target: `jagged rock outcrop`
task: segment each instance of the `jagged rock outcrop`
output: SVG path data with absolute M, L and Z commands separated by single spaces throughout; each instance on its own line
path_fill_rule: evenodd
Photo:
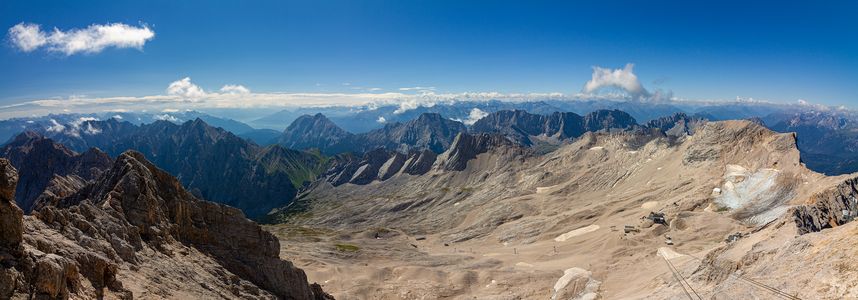
M 464 133 L 460 133 L 456 138 L 450 149 L 445 153 L 443 158 L 439 162 L 444 170 L 459 171 L 463 170 L 467 167 L 467 163 L 481 154 L 493 149 L 505 146 L 513 146 L 517 145 L 502 135 L 482 133 L 473 135 Z
M 410 152 L 407 159 L 404 163 L 402 170 L 403 173 L 413 175 L 421 175 L 426 173 L 431 169 L 437 158 L 437 154 L 431 151 L 427 150 L 421 151 L 414 151 Z
M 327 168 L 319 155 L 305 152 L 286 149 L 278 145 L 261 147 L 221 128 L 211 127 L 200 118 L 178 125 L 164 120 L 139 126 L 113 119 L 102 121 L 88 121 L 83 124 L 91 127 L 96 134 L 70 136 L 61 133 L 50 136 L 61 142 L 65 141 L 79 146 L 97 147 L 114 157 L 128 150 L 139 151 L 154 163 L 179 179 L 185 187 L 204 199 L 233 206 L 243 210 L 249 217 L 259 217 L 272 209 L 289 203 L 306 182 L 313 180 Z
M 357 137 L 357 144 L 366 145 L 370 145 L 370 147 L 384 147 L 391 150 L 397 150 L 403 152 L 407 152 L 411 150 L 427 149 L 437 153 L 441 153 L 448 149 L 456 135 L 462 132 L 466 132 L 467 128 L 463 123 L 447 119 L 436 113 L 423 113 L 416 119 L 403 123 L 398 123 L 388 124 L 383 128 L 362 134 Z
M 438 155 L 427 149 L 420 151 L 411 151 L 406 154 L 395 151 L 390 151 L 383 148 L 378 149 L 365 153 L 362 157 L 358 158 L 350 154 L 337 156 L 332 166 L 324 175 L 327 181 L 336 186 L 348 183 L 362 185 L 368 184 L 374 181 L 384 181 L 398 174 L 421 175 L 430 171 L 434 164 Z
M 445 151 L 458 133 L 467 131 L 467 127 L 463 123 L 447 119 L 436 113 L 423 113 L 415 119 L 402 123 L 397 122 L 386 125 L 382 128 L 359 134 L 352 134 L 341 129 L 320 113 L 313 116 L 305 115 L 295 120 L 284 132 L 277 141 L 283 146 L 300 150 L 318 148 L 324 154 L 333 155 L 347 152 L 362 153 L 370 152 L 379 148 L 406 153 L 413 150 L 427 149 L 437 153 Z
M 616 110 L 598 110 L 584 115 L 583 120 L 583 126 L 585 130 L 595 132 L 595 131 L 615 129 L 627 129 L 637 125 L 636 120 L 629 114 L 623 111 L 614 109 Z
M 648 121 L 644 126 L 644 127 L 658 130 L 670 136 L 680 136 L 693 135 L 696 130 L 704 123 L 708 120 L 696 116 L 692 117 L 680 112 L 669 116 L 662 117 Z
M 0 159 L 0 251 L 11 254 L 17 254 L 20 250 L 22 240 L 23 224 L 22 220 L 23 212 L 15 204 L 15 189 L 19 179 L 17 172 L 9 161 L 5 159 Z
M 367 184 L 378 178 L 379 171 L 384 164 L 392 157 L 397 156 L 382 148 L 380 148 L 366 153 L 360 162 L 358 162 L 358 166 L 351 178 L 348 182 L 355 184 Z
M 347 183 L 358 184 L 360 185 L 367 184 L 375 180 L 386 180 L 399 172 L 405 164 L 406 160 L 404 155 L 398 152 L 386 150 L 382 147 L 365 154 L 359 159 L 351 155 L 343 155 L 338 157 L 333 165 L 325 174 L 327 181 L 336 186 Z
M 383 165 L 379 168 L 378 173 L 376 178 L 380 180 L 385 180 L 393 176 L 399 172 L 406 163 L 406 156 L 398 152 L 394 152 Z
M 811 199 L 812 204 L 796 206 L 791 211 L 799 233 L 802 234 L 821 231 L 825 229 L 842 225 L 851 221 L 858 216 L 858 182 L 858 178 L 850 178 L 835 187 L 814 196 Z
M 34 212 L 34 216 L 25 218 L 22 235 L 6 229 L 16 226 L 3 226 L 1 248 L 6 253 L 22 240 L 27 245 L 19 255 L 2 255 L 4 268 L 0 273 L 0 298 L 90 299 L 109 298 L 131 299 L 136 293 L 153 298 L 195 297 L 200 298 L 297 299 L 330 299 L 319 287 L 308 285 L 304 272 L 279 257 L 280 245 L 276 238 L 248 219 L 238 209 L 198 199 L 184 189 L 177 179 L 148 162 L 140 152 L 127 152 L 120 155 L 109 169 L 96 180 L 74 194 Z M 6 160 L 0 160 L 0 191 L 4 201 L 0 201 L 0 222 L 4 225 L 22 221 L 21 213 L 6 213 L 14 204 L 8 200 L 15 172 Z
M 96 178 L 110 166 L 111 161 L 108 155 L 93 147 L 80 155 L 62 145 L 33 132 L 28 131 L 19 135 L 0 150 L 0 156 L 9 159 L 19 172 L 20 182 L 17 186 L 16 195 L 16 203 L 28 213 L 41 202 L 55 199 L 56 194 L 66 194 L 63 192 L 73 192 L 88 182 Z M 47 190 L 53 195 L 41 195 Z
M 519 110 L 513 111 L 499 111 L 491 114 L 477 121 L 471 128 L 471 132 L 499 133 L 509 137 L 518 143 L 525 145 L 531 145 L 536 142 L 531 137 L 540 136 L 550 137 L 559 140 L 564 140 L 578 137 L 588 131 L 595 131 L 615 129 L 627 129 L 636 125 L 634 118 L 624 112 L 617 110 L 598 110 L 583 116 L 569 112 L 558 112 L 548 115 L 538 115 Z

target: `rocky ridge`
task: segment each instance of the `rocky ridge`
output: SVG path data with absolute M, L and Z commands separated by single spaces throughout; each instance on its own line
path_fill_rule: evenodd
M 83 132 L 72 135 L 65 131 L 48 133 L 48 137 L 77 151 L 86 151 L 91 147 L 99 148 L 114 158 L 127 150 L 139 151 L 154 163 L 179 179 L 185 186 L 199 197 L 242 209 L 248 216 L 255 217 L 263 215 L 272 209 L 289 203 L 303 185 L 315 179 L 326 167 L 321 157 L 316 154 L 286 149 L 277 145 L 262 147 L 241 138 L 223 129 L 210 126 L 199 118 L 179 125 L 164 120 L 139 126 L 113 119 L 84 122 L 79 126 L 92 129 L 89 133 Z
M 25 212 L 29 212 L 44 202 L 48 202 L 64 195 L 70 190 L 76 190 L 101 175 L 111 164 L 111 160 L 107 154 L 94 148 L 79 154 L 36 133 L 29 131 L 21 134 L 0 149 L 0 156 L 9 159 L 12 165 L 19 170 L 19 182 L 16 193 L 16 202 Z M 48 194 L 43 195 L 46 190 Z
M 53 205 L 45 206 L 25 218 L 12 200 L 17 175 L 9 161 L 0 158 L 0 197 L 0 222 L 4 225 L 0 242 L 4 268 L 0 277 L 0 297 L 50 299 L 149 298 L 202 297 L 264 299 L 329 299 L 317 286 L 308 285 L 304 273 L 290 263 L 279 259 L 279 244 L 276 238 L 245 218 L 239 210 L 219 204 L 199 200 L 185 190 L 175 178 L 157 168 L 136 152 L 126 152 L 119 156 L 110 168 L 95 181 Z

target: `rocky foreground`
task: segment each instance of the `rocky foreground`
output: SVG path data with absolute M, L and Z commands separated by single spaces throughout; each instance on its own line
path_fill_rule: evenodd
M 138 152 L 124 152 L 103 173 L 83 186 L 57 184 L 64 182 L 62 176 L 54 177 L 51 200 L 26 217 L 15 202 L 15 191 L 20 176 L 9 160 L 0 159 L 0 265 L 0 299 L 163 299 L 333 299 L 316 284 L 308 284 L 305 272 L 279 257 L 280 244 L 276 238 L 245 217 L 238 209 L 198 199 L 184 189 L 176 179 L 153 165 Z M 46 161 L 57 158 L 45 157 Z

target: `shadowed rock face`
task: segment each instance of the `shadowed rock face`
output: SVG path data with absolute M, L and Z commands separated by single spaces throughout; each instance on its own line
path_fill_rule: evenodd
M 23 227 L 22 217 L 23 213 L 15 204 L 15 189 L 19 179 L 17 172 L 8 160 L 4 159 L 0 159 L 0 250 L 10 254 L 15 254 L 19 253 L 21 248 Z
M 434 113 L 423 113 L 417 119 L 402 123 L 387 124 L 384 128 L 371 131 L 358 137 L 358 143 L 363 144 L 380 146 L 392 150 L 398 150 L 404 152 L 411 150 L 427 149 L 436 153 L 440 153 L 448 149 L 456 135 L 462 132 L 466 132 L 467 128 L 463 123 L 443 118 L 440 114 Z
M 617 110 L 599 110 L 582 116 L 569 112 L 558 112 L 548 115 L 542 115 L 532 114 L 525 111 L 515 110 L 517 111 L 501 111 L 490 114 L 476 122 L 471 129 L 476 132 L 501 133 L 524 145 L 530 145 L 534 144 L 530 137 L 542 135 L 560 140 L 576 138 L 589 131 L 595 131 L 615 129 L 628 129 L 637 125 L 633 117 L 624 112 Z
M 706 119 L 697 116 L 691 117 L 684 113 L 677 113 L 672 115 L 651 120 L 643 126 L 647 128 L 657 129 L 665 134 L 674 136 L 693 135 L 699 126 L 707 121 Z
M 445 153 L 446 158 L 441 162 L 444 170 L 459 171 L 464 170 L 467 166 L 467 162 L 477 157 L 477 155 L 484 153 L 490 150 L 505 146 L 515 146 L 515 143 L 500 135 L 483 133 L 474 135 L 466 134 L 461 134 L 457 137 L 449 151 Z
M 852 221 L 858 214 L 858 178 L 851 178 L 832 188 L 815 196 L 813 204 L 807 205 L 802 205 L 792 208 L 792 214 L 797 227 L 800 234 L 816 232 L 842 225 Z
M 53 139 L 80 151 L 92 147 L 96 147 L 115 157 L 127 150 L 134 150 L 144 154 L 151 161 L 179 179 L 185 187 L 204 199 L 237 207 L 253 218 L 262 215 L 273 208 L 288 204 L 306 181 L 314 180 L 325 168 L 318 155 L 286 149 L 279 146 L 261 147 L 220 128 L 210 126 L 199 118 L 179 125 L 165 121 L 139 126 L 110 119 L 105 121 L 90 121 L 83 124 L 91 128 L 98 134 L 81 134 L 72 137 L 64 133 L 49 135 Z
M 185 190 L 177 179 L 156 167 L 137 152 L 127 152 L 120 155 L 104 174 L 72 195 L 61 199 L 34 212 L 34 216 L 22 219 L 21 211 L 10 201 L 17 176 L 9 161 L 0 159 L 0 220 L 3 228 L 0 232 L 0 258 L 5 268 L 0 273 L 0 298 L 16 297 L 93 299 L 102 297 L 130 299 L 135 291 L 150 292 L 150 296 L 169 298 L 188 295 L 204 298 L 236 298 L 325 299 L 329 298 L 319 287 L 308 285 L 304 272 L 279 257 L 279 241 L 247 218 L 238 209 L 198 199 Z
M 19 170 L 20 182 L 17 186 L 16 197 L 16 202 L 25 212 L 29 212 L 38 205 L 40 195 L 50 186 L 52 192 L 61 194 L 62 186 L 74 186 L 78 188 L 97 177 L 110 166 L 111 160 L 105 153 L 97 149 L 91 149 L 81 154 L 76 153 L 62 145 L 56 143 L 33 132 L 24 132 L 0 150 L 0 155 L 10 160 L 11 164 Z
M 316 148 L 327 154 L 335 154 L 343 152 L 352 151 L 354 135 L 340 128 L 321 113 L 318 113 L 312 116 L 308 115 L 301 116 L 290 124 L 277 140 L 279 144 L 291 149 L 309 149 Z

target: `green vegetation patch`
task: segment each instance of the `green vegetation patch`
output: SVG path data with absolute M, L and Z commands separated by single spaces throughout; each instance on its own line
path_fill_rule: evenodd
M 335 246 L 338 251 L 345 252 L 356 252 L 360 250 L 361 249 L 357 246 L 349 244 L 335 244 Z

